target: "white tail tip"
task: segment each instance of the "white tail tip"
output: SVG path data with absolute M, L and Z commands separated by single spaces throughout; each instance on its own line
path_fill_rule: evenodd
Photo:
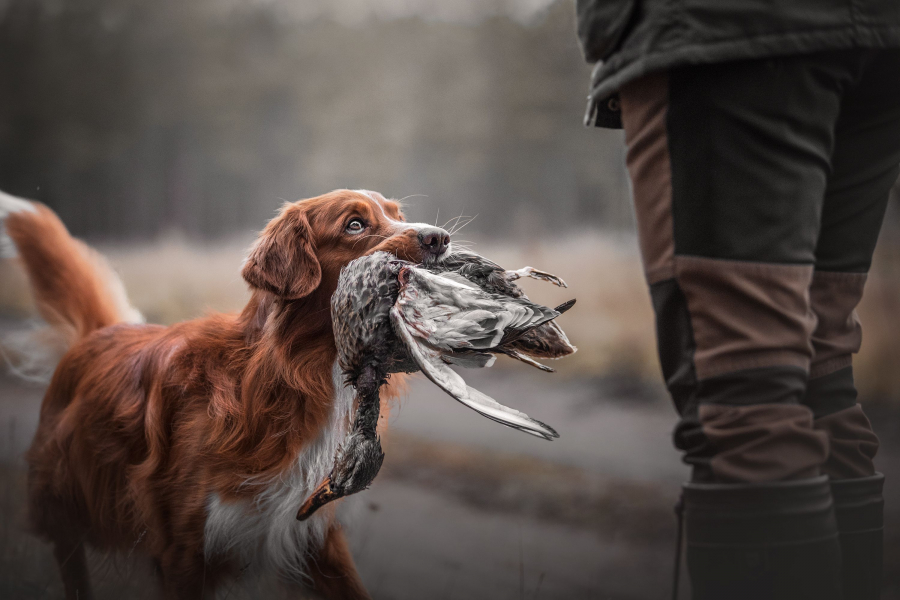
M 3 224 L 4 219 L 13 213 L 25 211 L 36 212 L 33 202 L 16 197 L 0 191 L 0 258 L 12 258 L 16 256 L 17 252 L 15 246 L 6 233 Z

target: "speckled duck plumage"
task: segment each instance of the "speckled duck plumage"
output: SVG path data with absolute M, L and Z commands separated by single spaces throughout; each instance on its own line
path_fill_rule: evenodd
M 376 431 L 380 402 L 378 391 L 391 373 L 420 371 L 455 399 L 495 421 L 548 440 L 559 436 L 552 428 L 496 401 L 467 385 L 448 365 L 452 364 L 472 368 L 491 366 L 496 354 L 505 354 L 550 371 L 527 356 L 540 340 L 549 350 L 536 356 L 558 357 L 575 351 L 553 320 L 574 304 L 574 300 L 553 309 L 531 302 L 514 282 L 518 277 L 531 276 L 565 286 L 558 277 L 529 268 L 509 272 L 475 253 L 453 253 L 439 264 L 420 266 L 404 261 L 382 251 L 356 260 L 342 270 L 331 307 L 339 364 L 345 376 L 345 384 L 356 388 L 358 408 L 349 436 L 338 452 L 331 474 L 301 507 L 297 518 L 306 519 L 327 502 L 366 489 L 378 472 L 384 457 Z

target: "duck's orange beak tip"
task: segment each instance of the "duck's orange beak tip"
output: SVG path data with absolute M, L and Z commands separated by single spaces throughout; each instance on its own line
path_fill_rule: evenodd
M 330 484 L 330 479 L 326 478 L 313 492 L 300 507 L 296 516 L 297 520 L 304 521 L 308 519 L 320 508 L 338 497 L 332 490 Z

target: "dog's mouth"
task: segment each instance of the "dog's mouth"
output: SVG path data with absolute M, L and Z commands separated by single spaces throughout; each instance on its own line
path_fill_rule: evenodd
M 449 244 L 440 254 L 425 254 L 421 262 L 422 266 L 431 266 L 440 264 L 446 260 L 452 253 L 452 244 Z

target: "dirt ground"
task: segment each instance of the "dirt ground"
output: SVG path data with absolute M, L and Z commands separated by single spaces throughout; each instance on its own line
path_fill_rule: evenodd
M 394 599 L 588 599 L 649 599 L 670 597 L 676 522 L 672 510 L 685 469 L 669 442 L 675 415 L 661 388 L 627 378 L 567 378 L 516 369 L 495 369 L 465 375 L 472 385 L 556 427 L 562 438 L 549 443 L 494 424 L 452 401 L 424 380 L 414 380 L 409 395 L 392 413 L 392 426 L 385 440 L 386 462 L 372 489 L 348 500 L 340 510 L 361 575 L 375 598 Z M 24 471 L 21 455 L 34 432 L 42 389 L 4 376 L 0 378 L 0 510 L 0 599 L 61 598 L 62 590 L 49 547 L 22 531 Z M 889 475 L 886 490 L 887 515 L 884 598 L 900 598 L 900 413 L 875 405 L 869 410 L 882 442 L 879 466 Z M 154 584 L 148 568 L 135 557 L 90 557 L 98 599 L 153 598 Z M 219 598 L 280 598 L 273 581 L 248 580 L 220 592 Z M 689 598 L 687 585 L 682 586 L 682 598 Z

